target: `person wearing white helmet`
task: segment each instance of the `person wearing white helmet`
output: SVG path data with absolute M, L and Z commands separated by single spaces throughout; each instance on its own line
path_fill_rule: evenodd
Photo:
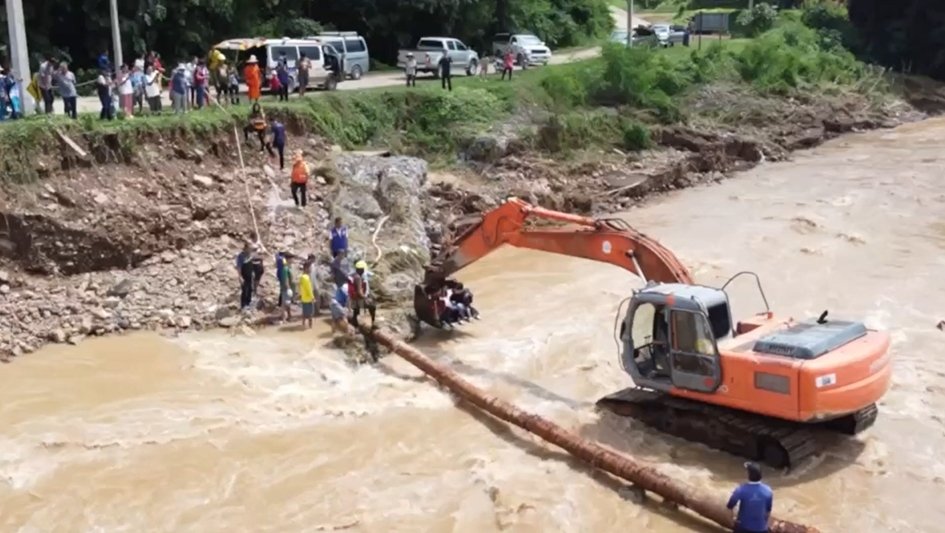
M 406 83 L 408 87 L 412 86 L 416 86 L 417 65 L 417 61 L 413 53 L 407 53 L 405 67 Z
M 369 283 L 370 274 L 367 270 L 367 263 L 363 260 L 359 260 L 355 265 L 355 273 L 351 276 L 349 284 L 349 294 L 350 306 L 352 310 L 351 323 L 353 326 L 358 327 L 358 317 L 362 308 L 367 310 L 371 318 L 371 327 L 374 328 L 376 313 L 376 306 L 371 293 Z

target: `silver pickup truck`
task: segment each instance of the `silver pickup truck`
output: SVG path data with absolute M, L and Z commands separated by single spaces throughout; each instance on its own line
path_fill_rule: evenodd
M 402 49 L 398 51 L 397 66 L 402 69 L 406 66 L 407 54 L 412 53 L 417 62 L 417 73 L 430 73 L 435 77 L 439 76 L 438 67 L 440 59 L 444 53 L 448 53 L 452 60 L 452 72 L 464 70 L 468 76 L 477 73 L 479 62 L 479 57 L 477 53 L 469 48 L 458 39 L 441 37 L 424 37 L 419 40 L 416 49 Z
M 504 57 L 506 51 L 511 50 L 516 63 L 524 67 L 529 65 L 538 64 L 547 65 L 551 59 L 552 53 L 549 47 L 537 37 L 531 34 L 521 34 L 499 33 L 494 36 L 492 45 L 495 57 Z

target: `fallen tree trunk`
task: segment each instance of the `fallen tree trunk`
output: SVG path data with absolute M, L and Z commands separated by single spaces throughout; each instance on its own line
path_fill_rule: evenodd
M 732 514 L 721 501 L 679 481 L 672 479 L 649 466 L 638 462 L 629 456 L 611 450 L 595 442 L 583 438 L 540 416 L 526 412 L 477 388 L 450 369 L 430 359 L 418 350 L 395 338 L 389 332 L 362 327 L 362 332 L 402 357 L 455 394 L 499 419 L 518 426 L 563 449 L 594 467 L 631 482 L 639 488 L 656 493 L 668 501 L 690 509 L 701 516 L 729 529 L 734 526 Z M 770 533 L 816 533 L 818 529 L 772 518 L 769 529 Z

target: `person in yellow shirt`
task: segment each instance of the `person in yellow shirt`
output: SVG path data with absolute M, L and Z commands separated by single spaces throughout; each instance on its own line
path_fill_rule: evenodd
M 310 329 L 313 324 L 313 318 L 315 310 L 315 298 L 313 284 L 310 274 L 310 265 L 307 261 L 302 270 L 302 273 L 299 279 L 299 299 L 301 303 L 302 311 L 302 322 L 303 328 Z

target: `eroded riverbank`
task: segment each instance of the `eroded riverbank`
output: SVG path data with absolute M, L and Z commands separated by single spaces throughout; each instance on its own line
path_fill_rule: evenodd
M 0 373 L 0 414 L 7 451 L 0 463 L 0 515 L 5 531 L 52 530 L 66 522 L 80 529 L 181 531 L 217 529 L 306 530 L 346 526 L 350 531 L 619 531 L 629 523 L 644 531 L 677 531 L 692 525 L 665 511 L 624 499 L 618 487 L 522 434 L 455 408 L 451 399 L 394 356 L 375 366 L 348 367 L 321 328 L 311 334 L 266 330 L 251 337 L 192 332 L 173 340 L 141 335 L 95 339 L 76 346 L 54 346 L 6 365 Z M 802 318 L 829 309 L 833 317 L 856 317 L 893 332 L 894 382 L 876 425 L 857 440 L 834 442 L 811 463 L 790 474 L 766 473 L 775 490 L 777 513 L 832 531 L 939 531 L 944 516 L 937 505 L 945 468 L 936 451 L 945 445 L 945 365 L 935 356 L 945 338 L 937 329 L 945 288 L 937 279 L 945 267 L 945 200 L 939 170 L 945 162 L 940 146 L 945 121 L 937 120 L 844 137 L 780 163 L 763 165 L 724 182 L 677 191 L 625 214 L 630 223 L 673 248 L 702 283 L 718 284 L 740 269 L 756 270 L 777 313 Z M 611 267 L 555 256 L 504 249 L 462 272 L 462 280 L 474 289 L 485 318 L 452 337 L 429 335 L 418 344 L 491 392 L 648 461 L 691 483 L 724 494 L 741 478 L 740 460 L 593 411 L 593 401 L 630 383 L 618 364 L 611 331 L 617 304 L 640 281 Z M 732 296 L 736 316 L 754 312 L 762 305 L 752 287 L 737 285 Z

